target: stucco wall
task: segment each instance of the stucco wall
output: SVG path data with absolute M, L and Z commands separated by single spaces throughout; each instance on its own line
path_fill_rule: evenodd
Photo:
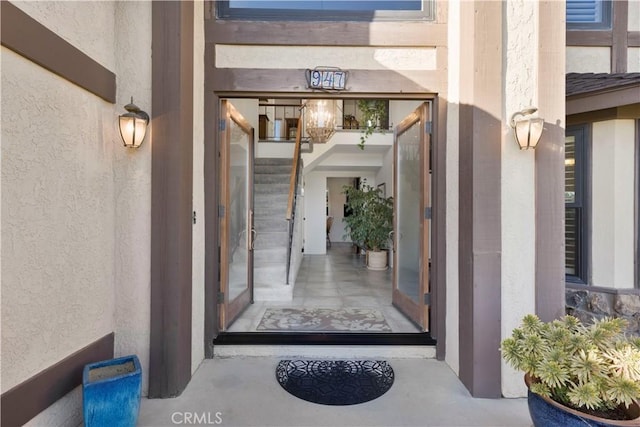
M 627 72 L 631 73 L 640 72 L 640 47 L 634 47 L 632 48 L 628 48 L 628 55 Z
M 502 337 L 510 336 L 512 329 L 518 326 L 523 315 L 535 312 L 535 218 L 535 194 L 533 185 L 535 174 L 535 154 L 533 150 L 521 151 L 514 140 L 513 132 L 508 123 L 511 114 L 526 107 L 539 105 L 537 98 L 537 55 L 522 55 L 521 53 L 538 44 L 538 3 L 524 0 L 519 0 L 505 3 L 506 19 L 505 25 L 506 31 L 503 41 L 505 92 L 505 102 L 502 120 L 503 131 L 502 146 L 502 187 L 501 191 L 502 227 L 501 275 L 502 285 L 501 301 L 502 315 Z M 503 363 L 502 389 L 505 396 L 518 396 L 523 394 L 525 390 L 521 376 Z
M 112 331 L 114 327 L 113 311 L 114 307 L 114 186 L 112 173 L 115 133 L 101 125 L 112 118 L 114 111 L 112 106 L 89 93 L 48 72 L 9 50 L 2 48 L 2 250 L 2 392 L 7 390 Z
M 635 157 L 635 124 L 633 120 L 615 120 L 594 123 L 592 136 L 591 215 L 591 284 L 596 286 L 620 288 L 634 288 L 634 245 L 635 215 L 634 211 Z
M 194 140 L 193 151 L 193 209 L 196 213 L 196 223 L 193 227 L 192 298 L 192 350 L 191 354 L 192 360 L 192 374 L 196 370 L 204 358 L 204 323 L 205 299 L 204 294 L 205 272 L 205 223 L 206 219 L 204 205 L 204 113 L 204 3 L 200 1 L 195 1 L 194 7 L 194 109 L 193 136 Z
M 446 351 L 445 360 L 455 373 L 459 374 L 459 272 L 458 268 L 459 234 L 459 197 L 459 143 L 460 63 L 461 38 L 460 2 L 450 2 L 448 6 L 449 10 L 448 23 L 448 68 L 447 131 L 446 168 L 446 193 L 451 196 L 446 197 L 446 341 Z
M 138 354 L 143 370 L 143 391 L 146 395 L 149 340 L 150 206 L 151 134 L 138 150 L 124 149 L 117 128 L 117 118 L 132 95 L 136 104 L 151 115 L 151 2 L 17 2 L 17 6 L 117 75 L 116 105 L 111 104 L 2 47 L 2 253 L 2 331 L 3 392 L 111 332 L 115 332 L 115 355 Z M 81 419 L 81 395 L 77 389 L 32 420 L 30 425 L 77 425 Z
M 608 47 L 588 47 L 566 46 L 566 72 L 570 73 L 574 72 L 579 73 L 611 73 L 611 49 Z

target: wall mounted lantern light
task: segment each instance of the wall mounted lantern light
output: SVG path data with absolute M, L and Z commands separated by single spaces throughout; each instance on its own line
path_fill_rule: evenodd
M 510 122 L 511 127 L 514 129 L 514 135 L 517 143 L 521 150 L 531 149 L 535 149 L 540 139 L 543 130 L 544 122 L 544 118 L 530 117 L 526 118 L 526 116 L 530 116 L 538 110 L 534 107 L 530 107 L 514 113 L 511 117 Z M 517 119 L 520 115 L 522 118 Z
M 307 101 L 304 108 L 305 122 L 305 129 L 310 138 L 313 143 L 326 143 L 330 137 L 335 133 L 335 101 L 324 99 L 313 99 Z
M 149 120 L 149 115 L 133 103 L 133 98 L 131 98 L 131 103 L 124 106 L 126 113 L 119 116 L 119 126 L 120 134 L 126 148 L 127 147 L 138 148 L 143 142 L 146 132 Z

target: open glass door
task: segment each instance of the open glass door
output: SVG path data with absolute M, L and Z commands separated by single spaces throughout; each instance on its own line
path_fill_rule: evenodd
M 255 230 L 253 226 L 253 177 L 254 141 L 254 129 L 228 100 L 222 100 L 220 114 L 220 178 L 221 182 L 219 219 L 220 253 L 220 278 L 219 315 L 220 330 L 225 331 L 239 315 L 253 301 L 253 243 L 255 236 Z
M 429 262 L 430 258 L 430 202 L 431 198 L 430 151 L 430 139 L 425 125 L 429 118 L 429 105 L 424 103 L 405 118 L 394 130 L 394 242 L 394 265 L 392 301 L 394 305 L 424 331 L 428 331 Z

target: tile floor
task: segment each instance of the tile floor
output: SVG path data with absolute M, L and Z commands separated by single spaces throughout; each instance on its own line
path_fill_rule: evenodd
M 209 358 L 202 363 L 182 395 L 173 399 L 143 399 L 137 426 L 159 427 L 177 425 L 216 425 L 232 427 L 246 426 L 309 427 L 407 426 L 422 427 L 530 427 L 531 423 L 525 399 L 473 399 L 451 369 L 445 363 L 430 359 L 388 359 L 394 371 L 395 379 L 392 388 L 379 398 L 362 404 L 347 406 L 327 406 L 307 402 L 287 393 L 278 383 L 275 377 L 275 370 L 280 358 L 270 357 Z
M 392 270 L 382 271 L 371 271 L 365 267 L 365 257 L 353 253 L 351 244 L 335 243 L 327 251 L 327 255 L 304 255 L 294 289 L 292 301 L 269 301 L 255 302 L 229 327 L 228 332 L 254 332 L 268 307 L 305 307 L 328 308 L 346 307 L 353 308 L 376 308 L 382 312 L 393 332 L 419 332 L 418 328 L 403 315 L 391 304 L 392 282 Z

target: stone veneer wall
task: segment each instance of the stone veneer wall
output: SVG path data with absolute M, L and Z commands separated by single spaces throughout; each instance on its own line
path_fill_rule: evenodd
M 640 292 L 636 289 L 612 289 L 589 287 L 571 287 L 567 284 L 566 293 L 566 313 L 575 316 L 584 323 L 591 323 L 594 318 L 601 319 L 604 317 L 619 317 L 627 319 L 629 323 L 627 330 L 629 333 L 640 336 Z

